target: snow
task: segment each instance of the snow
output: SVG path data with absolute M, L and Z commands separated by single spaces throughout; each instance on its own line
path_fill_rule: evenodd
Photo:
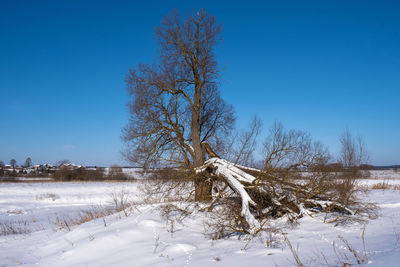
M 400 180 L 400 170 L 396 171 L 392 170 L 372 170 L 370 171 L 369 172 L 370 178 L 375 179 L 396 179 Z
M 31 230 L 38 229 L 47 229 L 54 224 L 55 218 L 74 217 L 82 210 L 89 209 L 94 206 L 111 206 L 112 194 L 123 190 L 130 189 L 132 196 L 136 191 L 136 185 L 132 186 L 133 182 L 106 183 L 104 182 L 68 182 L 30 183 L 21 183 L 0 183 L 0 222 L 17 221 L 25 221 L 29 223 Z
M 174 229 L 161 217 L 158 204 L 143 204 L 138 193 L 138 187 L 142 182 L 88 182 L 66 183 L 49 182 L 45 183 L 0 183 L 0 223 L 22 221 L 28 222 L 31 233 L 0 236 L 0 266 L 195 266 L 295 266 L 295 262 L 282 234 L 263 233 L 253 238 L 245 237 L 240 240 L 236 237 L 220 240 L 210 240 L 203 234 L 204 222 L 208 217 L 207 212 L 195 212 L 180 223 L 174 224 Z M 297 225 L 281 229 L 298 253 L 304 264 L 315 266 L 326 265 L 324 258 L 332 266 L 338 265 L 339 260 L 337 255 L 352 255 L 338 236 L 344 237 L 362 256 L 363 246 L 361 235 L 365 224 L 357 223 L 336 227 L 332 224 L 323 223 L 323 214 L 311 217 L 304 216 Z M 365 245 L 370 266 L 397 266 L 400 259 L 400 190 L 370 190 L 366 198 L 380 206 L 380 216 L 365 225 Z M 111 206 L 112 192 L 129 191 L 132 199 L 139 205 L 127 218 L 122 212 L 71 227 L 71 231 L 60 229 L 53 222 L 58 217 L 66 216 L 73 217 L 81 210 L 100 205 L 106 207 Z M 380 182 L 377 175 L 371 180 L 362 180 L 361 183 L 370 184 Z M 280 221 L 272 222 L 270 227 L 279 226 Z M 397 180 L 389 181 L 398 184 Z
M 224 170 L 224 174 L 227 173 L 232 173 L 236 176 L 234 178 L 239 181 L 242 182 L 252 183 L 256 180 L 253 176 L 248 174 L 240 169 L 238 168 L 242 167 L 239 165 L 235 166 L 235 165 L 223 159 L 218 158 L 214 157 L 215 158 L 211 158 L 204 163 L 202 168 L 199 168 L 199 172 L 203 170 L 208 166 L 214 166 L 214 168 L 223 168 Z M 254 170 L 256 169 L 246 168 L 250 170 Z

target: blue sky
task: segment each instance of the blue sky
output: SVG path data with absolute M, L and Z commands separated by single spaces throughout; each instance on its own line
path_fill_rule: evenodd
M 34 163 L 55 162 L 62 159 L 68 159 L 76 163 L 95 165 L 125 164 L 119 153 L 122 147 L 121 130 L 127 122 L 128 115 L 126 104 L 129 100 L 125 90 L 124 78 L 129 68 L 135 68 L 139 62 L 150 63 L 156 61 L 157 47 L 153 30 L 160 22 L 163 16 L 176 7 L 182 14 L 202 7 L 213 14 L 223 26 L 223 41 L 216 50 L 222 73 L 220 89 L 225 100 L 234 105 L 238 119 L 237 128 L 244 128 L 255 113 L 263 119 L 265 131 L 276 120 L 281 121 L 285 127 L 308 131 L 316 139 L 327 145 L 334 156 L 339 152 L 339 136 L 347 126 L 352 132 L 363 136 L 369 150 L 372 165 L 400 164 L 400 2 L 396 1 L 152 1 L 4 1 L 0 3 L 0 160 L 7 162 L 14 157 L 21 165 L 29 155 Z

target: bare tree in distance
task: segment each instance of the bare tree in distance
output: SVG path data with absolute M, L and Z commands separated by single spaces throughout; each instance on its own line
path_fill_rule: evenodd
M 32 161 L 30 157 L 28 157 L 25 162 L 24 167 L 32 167 L 33 165 Z
M 3 161 L 0 161 L 0 167 L 4 167 L 5 165 Z
M 324 165 L 329 161 L 330 156 L 326 148 L 321 143 L 312 141 L 311 137 L 308 133 L 297 130 L 291 130 L 285 131 L 283 125 L 276 121 L 270 130 L 270 134 L 264 143 L 264 156 L 265 160 L 264 165 L 264 169 L 270 172 L 274 172 L 284 170 L 288 171 L 300 168 L 311 168 L 320 165 Z
M 15 159 L 11 159 L 10 162 L 10 164 L 13 168 L 17 167 L 17 161 Z
M 249 124 L 246 130 L 237 131 L 233 133 L 229 138 L 227 135 L 225 142 L 216 144 L 216 148 L 224 158 L 236 164 L 255 167 L 255 162 L 254 153 L 257 148 L 257 138 L 258 138 L 262 128 L 262 121 L 258 116 L 254 116 L 252 120 Z
M 122 180 L 128 179 L 125 173 L 123 171 L 122 167 L 116 164 L 109 166 L 108 177 L 109 179 Z
M 368 152 L 367 152 L 365 143 L 363 139 L 360 135 L 354 137 L 350 130 L 347 127 L 344 132 L 341 134 L 340 139 L 341 148 L 339 157 L 339 161 L 343 166 L 346 170 L 355 171 L 359 170 L 360 165 L 368 162 L 369 158 Z
M 206 152 L 202 143 L 217 144 L 232 128 L 235 120 L 233 107 L 229 105 L 221 98 L 218 88 L 218 69 L 214 49 L 220 39 L 221 25 L 217 24 L 215 17 L 210 15 L 203 9 L 195 13 L 183 18 L 175 11 L 165 17 L 161 26 L 156 28 L 156 36 L 160 46 L 160 52 L 158 64 L 152 65 L 140 64 L 136 70 L 130 70 L 127 76 L 127 89 L 133 100 L 129 103 L 130 113 L 129 124 L 123 129 L 123 139 L 127 147 L 123 153 L 126 159 L 130 162 L 144 166 L 156 166 L 162 164 L 167 164 L 189 168 L 200 167 L 206 159 Z M 196 180 L 196 200 L 202 200 L 210 196 L 211 185 L 206 182 L 207 178 L 199 176 Z

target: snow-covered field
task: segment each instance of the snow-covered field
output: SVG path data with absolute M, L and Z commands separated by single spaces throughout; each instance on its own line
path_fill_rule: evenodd
M 390 170 L 370 170 L 369 173 L 371 179 L 399 179 L 400 181 L 400 170 L 396 171 Z
M 0 266 L 195 266 L 292 266 L 296 265 L 289 247 L 282 234 L 265 233 L 251 239 L 245 237 L 240 240 L 236 237 L 222 240 L 211 240 L 204 235 L 204 221 L 207 215 L 201 212 L 195 213 L 173 227 L 161 218 L 159 207 L 154 204 L 138 204 L 128 217 L 121 213 L 112 215 L 70 227 L 70 231 L 65 228 L 61 229 L 56 221 L 77 216 L 81 210 L 89 210 L 100 205 L 105 208 L 112 206 L 113 195 L 123 192 L 137 203 L 142 203 L 138 191 L 139 182 L 114 182 L 62 183 L 51 182 L 47 183 L 0 183 L 0 225 L 14 225 L 26 230 L 26 234 L 8 235 L 0 236 Z M 315 217 L 305 217 L 299 220 L 299 224 L 290 228 L 282 229 L 303 263 L 311 266 L 336 265 L 347 255 L 352 263 L 356 263 L 356 259 L 339 236 L 343 237 L 363 257 L 364 250 L 361 235 L 364 225 L 357 223 L 345 226 L 339 226 L 323 223 L 323 214 Z M 400 190 L 370 190 L 366 198 L 378 204 L 380 208 L 380 218 L 370 221 L 365 227 L 365 249 L 370 266 L 399 266 L 400 258 Z M 392 175 L 390 181 L 384 172 L 374 174 L 373 179 L 360 181 L 364 184 L 370 185 L 384 180 L 390 184 L 399 184 L 400 180 L 396 180 Z

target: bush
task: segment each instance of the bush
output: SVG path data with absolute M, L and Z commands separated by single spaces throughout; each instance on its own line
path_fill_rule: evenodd
M 96 170 L 88 170 L 80 168 L 79 169 L 73 170 L 61 169 L 56 171 L 53 175 L 54 179 L 63 181 L 82 180 L 100 180 L 104 179 L 104 169 L 102 168 L 96 168 Z
M 108 178 L 114 180 L 126 180 L 128 179 L 127 175 L 123 172 L 122 167 L 118 165 L 111 165 L 109 169 Z

